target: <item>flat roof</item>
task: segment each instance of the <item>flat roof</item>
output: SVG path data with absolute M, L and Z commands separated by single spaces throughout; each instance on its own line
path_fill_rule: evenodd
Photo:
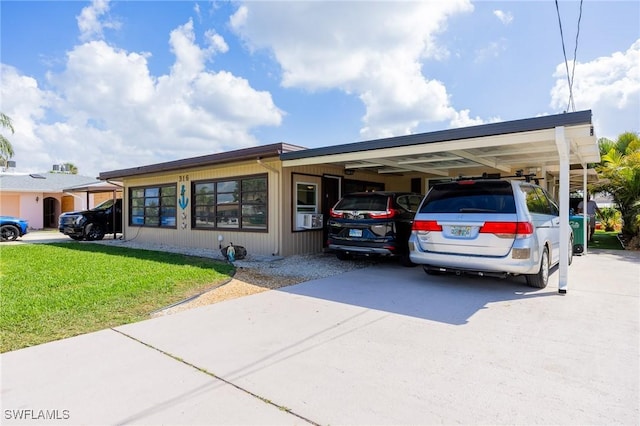
M 102 172 L 99 175 L 99 179 L 104 180 L 116 179 L 153 173 L 172 171 L 188 168 L 216 165 L 259 158 L 277 157 L 283 153 L 299 150 L 304 150 L 304 147 L 282 143 L 276 143 L 268 145 L 259 146 L 224 152 L 178 160 L 112 171 Z
M 282 154 L 283 166 L 288 167 L 307 165 L 330 164 L 349 170 L 357 170 L 383 174 L 418 174 L 427 178 L 442 178 L 480 175 L 485 172 L 512 175 L 516 170 L 543 172 L 558 175 L 560 162 L 556 140 L 556 129 L 562 128 L 570 147 L 569 163 L 575 168 L 586 168 L 587 164 L 600 161 L 599 149 L 592 123 L 592 114 L 590 110 L 582 111 L 466 127 L 310 149 Z

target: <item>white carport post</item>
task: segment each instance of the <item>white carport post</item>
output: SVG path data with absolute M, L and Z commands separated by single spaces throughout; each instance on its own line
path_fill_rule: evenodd
M 587 214 L 588 211 L 587 204 L 589 200 L 587 194 L 587 165 L 583 163 L 583 210 L 582 214 L 583 226 L 583 255 L 587 255 L 588 237 L 590 232 L 589 225 L 590 218 Z
M 568 274 L 569 224 L 569 158 L 570 151 L 569 144 L 565 136 L 565 128 L 562 126 L 555 128 L 555 141 L 559 156 L 559 182 L 560 222 L 559 255 L 559 276 L 558 293 L 563 294 L 567 293 L 568 279 Z

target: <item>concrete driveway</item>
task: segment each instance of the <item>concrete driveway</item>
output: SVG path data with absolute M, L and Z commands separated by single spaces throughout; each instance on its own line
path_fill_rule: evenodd
M 570 268 L 568 295 L 558 295 L 556 270 L 547 289 L 535 291 L 524 284 L 524 278 L 502 279 L 426 275 L 421 269 L 385 264 L 128 325 L 4 354 L 0 358 L 2 366 L 2 424 L 368 424 L 639 424 L 640 252 L 604 251 L 576 258 Z

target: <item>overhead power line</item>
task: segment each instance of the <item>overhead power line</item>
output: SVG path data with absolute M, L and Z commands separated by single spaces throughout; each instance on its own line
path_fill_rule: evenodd
M 573 93 L 573 88 L 575 73 L 575 67 L 577 60 L 577 54 L 579 38 L 582 13 L 583 7 L 583 0 L 580 0 L 579 17 L 578 17 L 576 37 L 575 42 L 573 63 L 571 73 L 569 70 L 568 62 L 565 45 L 564 38 L 561 16 L 560 14 L 558 0 L 555 0 L 555 4 L 557 13 L 561 38 L 563 52 L 568 83 L 569 95 L 567 110 L 575 111 L 575 105 Z

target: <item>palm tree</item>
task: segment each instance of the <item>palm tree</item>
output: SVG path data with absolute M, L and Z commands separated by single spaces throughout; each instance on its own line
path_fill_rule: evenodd
M 14 152 L 13 147 L 11 143 L 4 135 L 0 134 L 0 167 L 6 167 L 8 160 L 14 156 Z M 0 124 L 2 127 L 10 130 L 13 135 L 14 130 L 11 118 L 3 113 L 0 113 Z
M 610 194 L 620 211 L 623 221 L 622 233 L 629 238 L 640 236 L 640 139 L 637 133 L 627 132 L 620 135 L 616 142 L 605 139 L 598 141 L 602 154 L 602 162 L 596 168 L 600 180 L 591 190 L 597 192 L 604 191 Z
M 68 162 L 63 164 L 65 169 L 66 173 L 73 174 L 78 174 L 78 168 L 72 163 Z

